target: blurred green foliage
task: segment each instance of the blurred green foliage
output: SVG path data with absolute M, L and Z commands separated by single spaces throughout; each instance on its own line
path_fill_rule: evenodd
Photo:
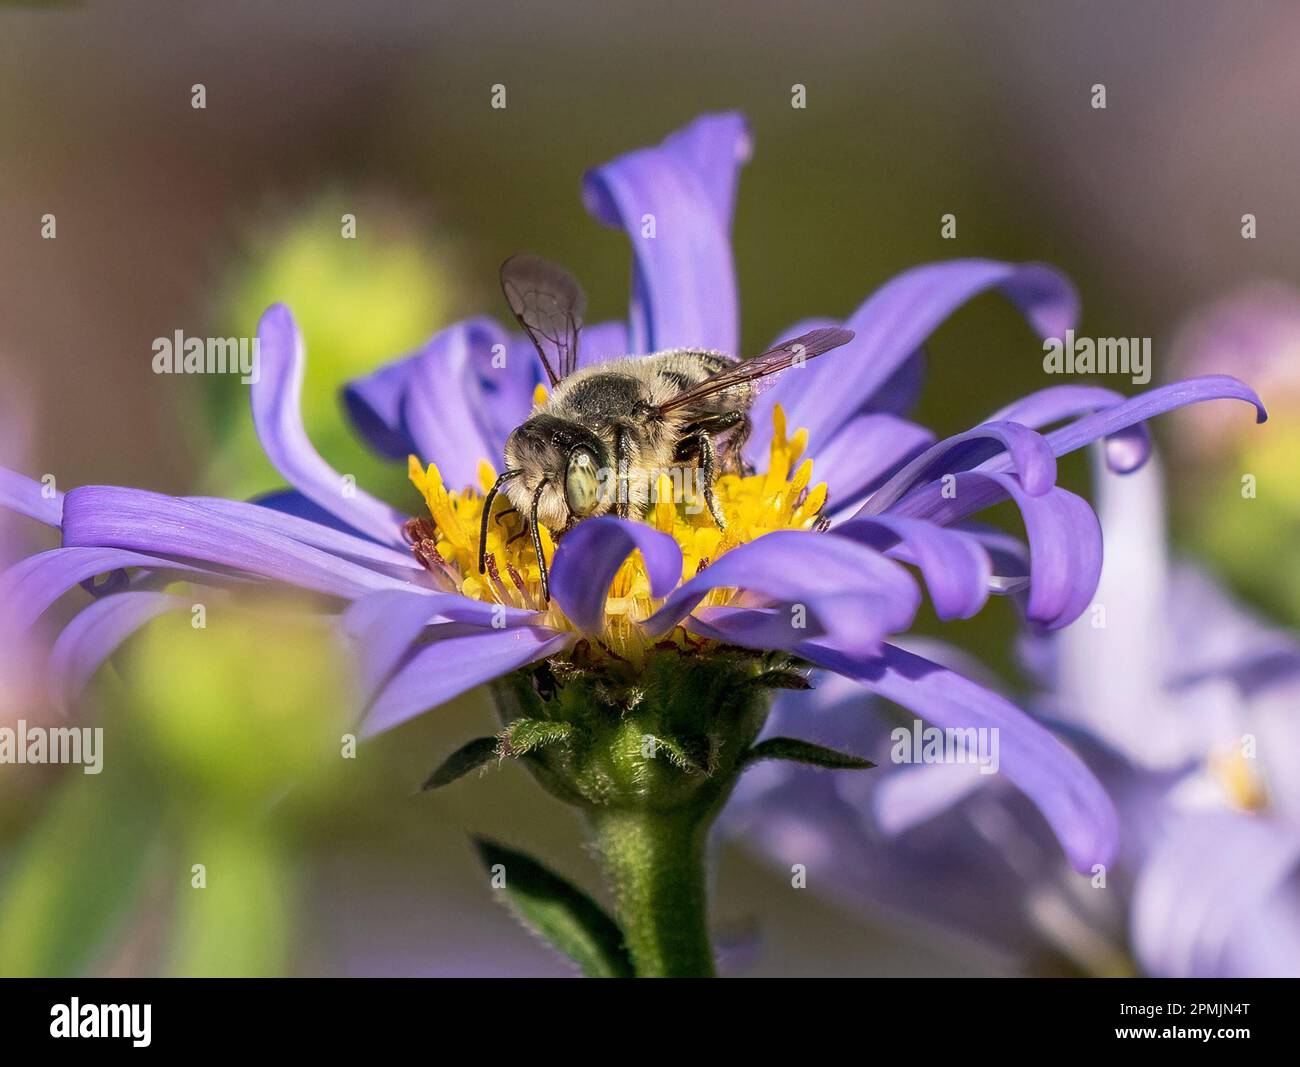
M 283 797 L 297 790 L 327 790 L 340 761 L 356 748 L 346 738 L 351 708 L 349 667 L 324 620 L 274 604 L 249 611 L 224 602 L 206 605 L 205 626 L 196 627 L 189 613 L 164 617 L 146 629 L 120 658 L 121 674 L 109 670 L 101 680 L 105 758 L 101 775 L 66 774 L 41 818 L 32 825 L 0 891 L 0 975 L 53 975 L 113 972 L 189 975 L 278 975 L 290 969 L 300 891 L 296 855 L 300 829 L 283 812 Z

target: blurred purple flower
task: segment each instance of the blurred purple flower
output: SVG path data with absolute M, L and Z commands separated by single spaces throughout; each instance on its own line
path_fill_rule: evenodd
M 1132 471 L 1149 450 L 1141 420 L 1193 402 L 1229 396 L 1262 407 L 1250 388 L 1220 375 L 1154 389 L 1133 399 L 1093 386 L 1055 386 L 1024 397 L 970 430 L 936 443 L 929 431 L 901 417 L 920 384 L 920 345 L 959 305 L 991 289 L 1010 299 L 1040 336 L 1057 336 L 1074 324 L 1078 304 L 1070 283 L 1050 267 L 969 259 L 925 265 L 893 278 L 844 321 L 857 335 L 844 350 L 785 376 L 757 408 L 749 455 L 759 458 L 771 440 L 771 406 L 779 402 L 818 445 L 818 475 L 830 484 L 829 531 L 779 530 L 742 544 L 683 581 L 682 550 L 673 538 L 644 523 L 598 517 L 579 524 L 556 549 L 551 580 L 555 606 L 546 613 L 472 599 L 445 587 L 410 555 L 401 533 L 406 516 L 351 484 L 314 451 L 300 418 L 303 344 L 287 308 L 272 306 L 260 323 L 261 376 L 251 390 L 253 420 L 266 454 L 294 490 L 259 504 L 96 486 L 74 489 L 62 500 L 40 499 L 34 484 L 7 474 L 2 502 L 61 530 L 64 547 L 26 559 L 0 578 L 0 591 L 32 622 L 73 586 L 107 573 L 137 577 L 83 611 L 60 636 L 53 659 L 80 684 L 139 624 L 178 605 L 155 587 L 169 579 L 235 587 L 250 580 L 286 583 L 324 596 L 359 649 L 366 732 L 387 729 L 492 678 L 564 652 L 583 634 L 599 641 L 610 582 L 626 558 L 639 549 L 658 609 L 639 624 L 649 640 L 680 628 L 724 643 L 784 651 L 852 680 L 844 685 L 885 696 L 940 726 L 999 728 L 1002 769 L 1043 813 L 1073 864 L 1082 870 L 1109 858 L 1115 839 L 1114 811 L 1099 784 L 1076 757 L 1002 695 L 886 640 L 910 627 L 921 596 L 906 563 L 919 569 L 940 618 L 970 618 L 994 591 L 1023 590 L 1027 617 L 1051 629 L 1066 625 L 1090 603 L 1101 564 L 1100 528 L 1086 502 L 1055 484 L 1056 458 L 1104 436 L 1113 467 Z M 738 351 L 738 302 L 729 233 L 739 170 L 749 153 L 749 133 L 740 115 L 703 116 L 659 145 L 627 154 L 585 176 L 583 198 L 596 219 L 629 233 L 635 258 L 628 322 L 596 324 L 585 332 L 585 360 L 683 346 Z M 346 402 L 359 430 L 386 456 L 414 453 L 437 465 L 451 487 L 472 484 L 481 457 L 500 457 L 505 434 L 526 417 L 538 372 L 521 338 L 480 317 L 444 329 L 419 351 L 348 387 Z M 1022 512 L 1028 544 L 963 523 L 973 513 L 1009 497 Z M 701 606 L 715 589 L 741 592 L 724 606 Z M 806 609 L 807 628 L 789 624 L 795 606 Z M 515 355 L 501 367 L 492 350 L 499 344 Z M 654 217 L 654 237 L 642 236 L 645 218 Z
M 863 776 L 834 775 L 785 764 L 765 764 L 743 779 L 722 819 L 724 832 L 743 839 L 779 865 L 805 863 L 811 888 L 819 886 L 852 907 L 902 913 L 970 935 L 1007 954 L 1005 965 L 1022 970 L 1080 969 L 1097 974 L 1125 973 L 1134 966 L 1159 976 L 1264 976 L 1300 974 L 1300 792 L 1292 769 L 1300 757 L 1300 642 L 1260 624 L 1193 568 L 1167 564 L 1159 470 L 1155 464 L 1124 478 L 1100 471 L 1099 508 L 1107 541 L 1106 561 L 1092 611 L 1056 635 L 1028 637 L 1025 652 L 1046 685 L 1037 709 L 1075 746 L 1115 799 L 1122 829 L 1118 859 L 1101 887 L 1066 871 L 1040 816 L 1021 797 L 966 765 L 900 767 Z M 767 728 L 851 749 L 889 763 L 888 725 L 864 710 L 862 694 L 832 678 L 812 693 L 781 697 Z
M 1198 375 L 1226 367 L 1250 381 L 1260 394 L 1269 398 L 1270 409 L 1291 411 L 1300 408 L 1300 290 L 1280 282 L 1255 282 L 1213 302 L 1191 318 L 1179 329 L 1172 344 L 1168 363 L 1175 375 Z M 1240 427 L 1214 406 L 1193 408 L 1173 421 L 1180 448 L 1219 463 L 1233 451 L 1227 446 L 1241 438 Z

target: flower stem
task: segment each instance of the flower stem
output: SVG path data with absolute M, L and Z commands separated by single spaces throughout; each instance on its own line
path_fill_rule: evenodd
M 709 941 L 706 893 L 705 850 L 709 815 L 689 806 L 665 811 L 625 807 L 590 808 L 588 814 L 613 892 L 619 919 L 637 977 L 714 977 L 713 951 Z

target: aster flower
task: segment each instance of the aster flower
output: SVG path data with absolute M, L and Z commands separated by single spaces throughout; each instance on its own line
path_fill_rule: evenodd
M 902 914 L 976 938 L 999 956 L 999 966 L 1020 971 L 1196 977 L 1259 977 L 1300 975 L 1300 800 L 1291 770 L 1300 751 L 1294 708 L 1300 693 L 1300 644 L 1294 635 L 1268 627 L 1234 602 L 1199 569 L 1167 560 L 1160 472 L 1155 462 L 1133 476 L 1099 472 L 1099 509 L 1109 548 L 1095 602 L 1106 616 L 1087 615 L 1056 634 L 1027 636 L 1025 654 L 1044 686 L 1032 705 L 1080 753 L 1115 801 L 1124 832 L 1116 861 L 1100 878 L 1080 879 L 1065 867 L 1041 817 L 1015 792 L 963 765 L 899 767 L 864 777 L 825 776 L 787 765 L 767 764 L 744 778 L 722 820 L 724 830 L 781 866 L 806 863 L 811 882 L 857 910 Z M 789 731 L 889 761 L 890 725 L 865 711 L 862 694 L 833 679 L 813 693 L 779 697 L 766 729 Z
M 66 627 L 53 660 L 79 682 L 140 624 L 176 606 L 158 586 L 176 580 L 234 589 L 255 582 L 287 583 L 320 595 L 356 648 L 366 734 L 389 729 L 480 684 L 493 682 L 505 725 L 500 739 L 472 742 L 435 776 L 441 782 L 493 755 L 522 757 L 546 788 L 583 808 L 593 824 L 615 891 L 621 928 L 577 905 L 593 973 L 620 973 L 625 944 L 638 974 L 710 972 L 702 870 L 704 832 L 742 770 L 761 756 L 788 756 L 853 766 L 837 754 L 779 745 L 753 752 L 771 688 L 802 686 L 801 666 L 823 667 L 944 727 L 988 727 L 1001 731 L 1002 771 L 1041 810 L 1072 864 L 1085 871 L 1114 849 L 1115 814 L 1101 786 L 1073 754 L 1003 696 L 890 641 L 908 630 L 922 599 L 915 568 L 941 619 L 969 618 L 998 592 L 1022 595 L 1029 619 L 1050 629 L 1066 625 L 1089 604 L 1101 564 L 1100 529 L 1087 503 L 1055 484 L 1056 457 L 1103 437 L 1115 469 L 1136 469 L 1149 450 L 1141 420 L 1191 402 L 1229 396 L 1262 407 L 1250 388 L 1221 375 L 1154 389 L 1130 400 L 1095 386 L 1055 386 L 1022 398 L 970 430 L 941 440 L 902 416 L 920 386 L 920 344 L 960 305 L 987 290 L 1002 293 L 1040 336 L 1058 336 L 1075 322 L 1077 299 L 1066 278 L 1044 265 L 958 259 L 913 269 L 888 282 L 843 323 L 856 334 L 846 347 L 787 374 L 757 403 L 746 456 L 757 472 L 723 475 L 716 488 L 728 525 L 664 501 L 639 520 L 588 518 L 564 535 L 538 530 L 551 577 L 549 603 L 517 516 L 494 512 L 487 527 L 490 565 L 482 576 L 475 565 L 483 502 L 507 436 L 537 400 L 538 370 L 526 340 L 481 317 L 441 331 L 421 350 L 348 387 L 344 400 L 359 430 L 383 455 L 406 461 L 426 514 L 409 515 L 355 487 L 312 449 L 298 411 L 304 348 L 288 309 L 273 306 L 260 321 L 261 379 L 251 387 L 252 416 L 265 453 L 293 490 L 260 503 L 170 497 L 135 489 L 91 485 L 46 502 L 16 476 L 4 481 L 5 503 L 62 529 L 63 547 L 23 561 L 2 577 L 3 591 L 33 621 L 73 586 L 110 574 L 109 591 Z M 729 113 L 703 117 L 657 146 L 629 153 L 585 175 L 583 198 L 595 218 L 630 234 L 635 259 L 628 322 L 595 324 L 582 333 L 581 362 L 681 347 L 738 352 L 738 300 L 729 238 L 737 177 L 751 150 L 744 120 Z M 1010 498 L 1024 517 L 1026 542 L 965 523 L 978 510 Z

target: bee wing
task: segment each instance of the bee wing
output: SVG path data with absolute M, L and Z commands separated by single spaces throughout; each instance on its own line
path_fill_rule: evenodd
M 853 331 L 837 327 L 826 327 L 811 331 L 760 354 L 727 367 L 675 396 L 659 407 L 658 412 L 662 414 L 738 385 L 766 379 L 761 389 L 774 383 L 776 374 L 847 343 L 855 336 Z
M 519 323 L 536 347 L 552 386 L 576 370 L 578 338 L 586 308 L 586 296 L 575 278 L 558 265 L 532 254 L 516 254 L 503 263 L 500 271 L 502 290 Z

